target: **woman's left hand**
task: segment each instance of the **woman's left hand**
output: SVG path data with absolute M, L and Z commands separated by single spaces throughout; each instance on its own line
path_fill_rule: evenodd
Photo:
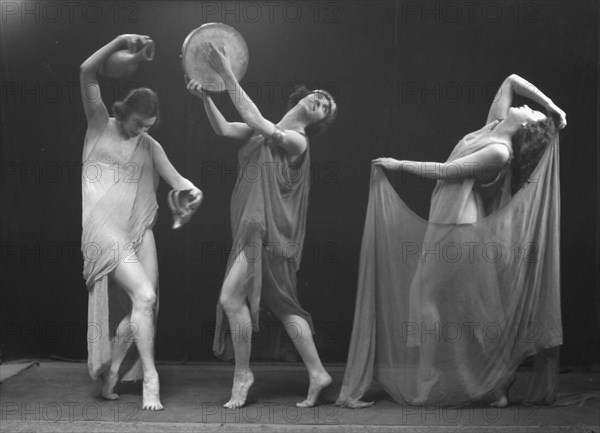
M 214 71 L 222 77 L 224 77 L 232 73 L 231 64 L 227 54 L 225 46 L 222 47 L 222 52 L 218 50 L 216 46 L 210 41 L 206 46 L 204 52 L 204 57 Z
M 189 204 L 190 209 L 194 209 L 198 207 L 202 201 L 203 199 L 203 194 L 201 190 L 197 188 L 196 188 L 192 190 L 191 190 L 190 194 L 192 199 L 189 203 L 188 206 Z
M 553 113 L 559 118 L 558 129 L 562 129 L 566 127 L 567 123 L 566 118 L 566 113 L 561 109 L 553 103 L 551 103 L 548 107 L 549 111 Z
M 386 169 L 391 170 L 400 170 L 401 168 L 401 161 L 397 160 L 393 158 L 385 157 L 381 157 L 372 161 L 373 165 L 380 166 Z

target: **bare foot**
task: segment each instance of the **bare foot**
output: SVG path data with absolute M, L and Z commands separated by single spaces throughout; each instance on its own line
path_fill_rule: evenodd
M 346 407 L 354 409 L 359 409 L 363 408 L 372 407 L 375 405 L 375 401 L 367 402 L 356 399 L 349 399 L 347 403 L 346 402 Z
M 118 372 L 114 372 L 108 371 L 102 377 L 103 384 L 101 393 L 103 398 L 107 400 L 116 400 L 119 398 L 118 394 L 114 393 L 114 389 L 118 381 Z
M 305 408 L 314 406 L 321 391 L 329 385 L 331 384 L 332 380 L 331 376 L 325 372 L 324 372 L 319 375 L 310 378 L 310 383 L 307 398 L 303 402 L 295 404 L 298 407 Z
M 418 391 L 417 397 L 410 404 L 418 405 L 422 405 L 426 403 L 429 398 L 431 390 L 438 381 L 440 374 L 436 369 L 430 373 L 429 377 L 425 380 L 419 380 Z
M 491 407 L 504 408 L 508 406 L 508 392 L 510 388 L 514 383 L 517 377 L 513 374 L 512 376 L 508 378 L 504 384 L 500 386 L 498 390 L 495 393 L 496 400 L 490 404 Z
M 145 376 L 143 382 L 143 410 L 156 411 L 163 410 L 163 406 L 160 401 L 159 392 L 159 379 L 158 374 L 153 375 Z
M 244 405 L 247 397 L 248 392 L 254 381 L 254 377 L 252 372 L 250 370 L 234 373 L 234 379 L 231 396 L 230 400 L 223 406 L 230 409 L 240 408 Z
M 506 394 L 496 395 L 497 399 L 489 405 L 492 407 L 503 408 L 504 408 L 508 406 L 508 400 Z

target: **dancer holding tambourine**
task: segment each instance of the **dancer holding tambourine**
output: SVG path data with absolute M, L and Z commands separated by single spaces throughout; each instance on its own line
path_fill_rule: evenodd
M 206 42 L 200 48 L 203 59 L 219 77 L 223 87 L 219 89 L 214 82 L 205 82 L 189 77 L 188 90 L 202 99 L 211 125 L 217 134 L 245 141 L 238 154 L 240 167 L 231 202 L 231 218 L 233 245 L 217 308 L 217 323 L 213 350 L 218 357 L 229 359 L 235 355 L 235 370 L 231 397 L 224 407 L 236 408 L 244 405 L 254 378 L 249 365 L 251 343 L 248 328 L 257 329 L 260 302 L 281 320 L 308 369 L 310 383 L 307 398 L 296 405 L 309 408 L 315 404 L 321 390 L 331 383 L 331 378 L 322 365 L 313 340 L 313 327 L 310 315 L 300 306 L 297 295 L 296 280 L 304 238 L 310 178 L 309 137 L 323 132 L 334 120 L 337 110 L 335 101 L 329 93 L 323 90 L 310 91 L 303 87 L 291 96 L 287 112 L 277 124 L 265 119 L 240 85 L 232 67 L 233 57 L 226 43 L 218 48 L 211 42 Z M 204 90 L 224 90 L 228 92 L 244 122 L 227 122 L 210 97 Z M 247 176 L 245 171 L 250 168 L 261 172 L 256 176 Z

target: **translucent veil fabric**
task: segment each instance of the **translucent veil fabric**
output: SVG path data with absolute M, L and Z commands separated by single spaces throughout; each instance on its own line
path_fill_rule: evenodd
M 238 174 L 231 200 L 231 225 L 233 237 L 233 246 L 229 258 L 225 275 L 227 276 L 235 263 L 246 259 L 242 285 L 251 318 L 251 324 L 237 324 L 249 338 L 253 331 L 259 331 L 259 319 L 261 304 L 278 318 L 290 314 L 304 318 L 314 331 L 311 315 L 301 307 L 298 296 L 296 274 L 300 266 L 304 239 L 310 182 L 310 161 L 309 148 L 294 161 L 290 161 L 285 152 L 278 145 L 255 133 L 238 152 Z M 222 360 L 234 359 L 231 328 L 222 305 L 217 303 L 216 326 L 213 348 L 214 354 Z M 270 334 L 268 340 L 272 340 L 278 351 L 275 356 L 280 357 L 292 346 L 282 327 L 269 330 Z M 247 255 L 241 256 L 242 251 Z
M 563 343 L 560 309 L 558 139 L 545 152 L 529 183 L 512 197 L 505 192 L 510 190 L 510 176 L 505 176 L 501 190 L 504 198 L 494 204 L 499 208 L 464 223 L 428 222 L 411 211 L 398 195 L 380 168 L 373 166 L 370 187 L 370 193 L 361 250 L 358 289 L 352 335 L 344 380 L 337 405 L 352 407 L 376 381 L 396 402 L 420 405 L 458 405 L 493 397 L 493 392 L 507 385 L 520 363 L 536 353 L 535 369 L 527 398 L 530 403 L 550 404 L 556 396 L 558 346 Z M 489 204 L 484 190 L 467 181 L 450 185 L 438 183 L 432 199 L 430 221 L 439 221 L 438 217 L 450 213 L 462 196 L 471 196 L 471 201 Z M 450 160 L 474 149 L 461 149 L 460 142 Z M 452 194 L 442 190 L 447 187 L 463 189 Z
M 83 273 L 89 293 L 88 310 L 88 367 L 90 376 L 95 379 L 110 368 L 112 356 L 112 349 L 119 324 L 131 311 L 131 300 L 109 275 L 120 263 L 134 259 L 146 231 L 152 228 L 157 215 L 156 189 L 158 184 L 158 176 L 153 166 L 152 149 L 152 138 L 146 134 L 142 135 L 130 160 L 125 164 L 109 164 L 96 159 L 94 151 L 97 142 L 107 134 L 106 129 L 90 150 L 84 150 L 90 156 L 84 163 L 84 174 L 82 178 L 82 250 L 84 258 L 84 268 Z M 135 344 L 131 344 L 120 371 L 120 381 L 139 380 L 143 378 L 141 362 Z M 122 338 L 131 338 L 136 329 L 130 328 Z M 158 307 L 158 301 L 154 313 L 155 326 Z

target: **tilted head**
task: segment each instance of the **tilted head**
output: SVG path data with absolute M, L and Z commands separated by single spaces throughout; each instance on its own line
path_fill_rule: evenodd
M 152 90 L 147 88 L 138 88 L 130 91 L 123 101 L 118 101 L 113 104 L 113 110 L 115 117 L 121 124 L 127 136 L 133 137 L 146 132 L 153 126 L 158 125 L 160 117 L 158 97 L 156 93 Z
M 546 115 L 540 111 L 534 110 L 527 106 L 528 105 L 524 105 L 520 107 L 510 107 L 505 118 L 505 121 L 520 125 L 522 125 L 540 121 L 546 119 Z
M 512 181 L 512 190 L 513 194 L 529 182 L 531 175 L 537 166 L 546 148 L 551 145 L 557 136 L 557 130 L 555 121 L 551 115 L 547 117 L 539 112 L 532 112 L 541 114 L 543 118 L 536 114 L 533 115 L 537 120 L 525 122 L 516 130 L 512 137 L 513 158 L 512 167 L 513 176 Z
M 305 129 L 307 136 L 312 137 L 317 136 L 325 132 L 334 121 L 337 116 L 338 110 L 337 105 L 332 95 L 328 92 L 324 90 L 309 90 L 306 86 L 301 85 L 288 97 L 288 111 L 295 107 L 301 110 L 304 117 L 307 122 L 307 126 Z

